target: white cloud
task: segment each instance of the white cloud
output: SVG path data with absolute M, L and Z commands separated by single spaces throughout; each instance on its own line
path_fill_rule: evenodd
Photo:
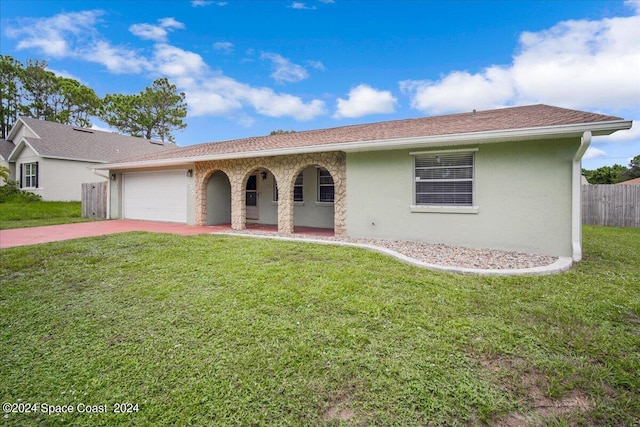
M 185 25 L 182 23 L 176 20 L 172 17 L 166 17 L 168 18 L 163 18 L 159 19 L 159 21 L 160 25 L 164 28 L 169 28 L 184 29 Z
M 115 47 L 104 41 L 99 41 L 79 50 L 73 56 L 80 59 L 101 64 L 105 66 L 109 71 L 118 74 L 133 74 L 142 72 L 152 68 L 148 60 L 142 56 L 136 51 L 118 47 Z
M 365 84 L 362 84 L 350 90 L 348 99 L 339 98 L 337 101 L 337 110 L 333 117 L 338 118 L 350 118 L 361 117 L 368 114 L 391 113 L 395 112 L 395 106 L 397 102 L 396 98 L 392 96 L 391 91 L 383 91 L 375 89 Z
M 254 87 L 237 81 L 221 74 L 214 74 L 189 82 L 184 82 L 191 116 L 206 115 L 226 115 L 238 110 L 242 110 L 245 106 L 253 109 L 260 114 L 269 117 L 289 117 L 299 120 L 309 120 L 325 113 L 325 106 L 323 101 L 315 100 L 305 103 L 301 98 L 288 94 L 278 93 L 269 88 L 263 87 Z
M 640 14 L 640 0 L 625 0 L 625 4 L 631 8 L 634 9 L 637 14 Z
M 190 4 L 194 7 L 202 7 L 207 6 L 213 4 L 220 6 L 225 6 L 229 3 L 225 1 L 220 1 L 200 0 L 192 0 Z
M 219 50 L 225 53 L 225 54 L 229 54 L 233 52 L 234 44 L 230 42 L 217 42 L 212 45 L 215 50 Z
M 129 31 L 133 34 L 143 39 L 156 41 L 161 42 L 166 40 L 167 36 L 167 30 L 159 26 L 148 24 L 134 24 L 129 27 Z
M 453 72 L 437 82 L 425 81 L 406 81 L 400 82 L 401 91 L 412 95 L 411 106 L 419 110 L 438 114 L 445 112 L 478 109 L 489 109 L 499 107 L 505 104 L 507 100 L 512 99 L 514 93 L 513 84 L 509 73 L 498 67 L 492 67 L 479 74 L 472 74 L 465 72 Z
M 307 6 L 306 3 L 300 2 L 291 2 L 293 3 L 289 6 L 288 7 L 293 9 L 304 10 L 314 10 L 317 8 L 314 6 Z
M 606 156 L 606 152 L 597 148 L 593 147 L 589 147 L 585 153 L 583 157 L 584 160 L 589 160 L 604 157 Z
M 185 27 L 184 24 L 177 21 L 171 17 L 158 19 L 159 25 L 155 25 L 143 23 L 139 24 L 134 24 L 129 27 L 129 31 L 133 34 L 143 39 L 159 42 L 164 42 L 167 40 L 168 30 L 177 29 L 181 29 Z
M 411 106 L 426 113 L 438 113 L 532 103 L 544 103 L 572 108 L 620 111 L 626 108 L 637 108 L 640 97 L 640 19 L 640 8 L 637 1 L 631 4 L 637 12 L 635 16 L 610 18 L 597 21 L 564 21 L 544 31 L 521 33 L 518 49 L 511 64 L 506 66 L 491 66 L 479 72 L 455 71 L 436 81 L 414 80 L 400 82 L 401 89 L 411 97 Z
M 8 37 L 21 39 L 17 45 L 17 49 L 35 49 L 47 55 L 58 58 L 73 55 L 73 43 L 76 39 L 89 37 L 94 34 L 94 25 L 103 12 L 94 10 L 79 12 L 58 14 L 48 18 L 19 20 L 18 24 L 5 30 Z
M 315 61 L 309 60 L 304 62 L 309 67 L 319 70 L 324 71 L 325 69 L 325 67 L 323 63 L 319 61 Z
M 159 43 L 155 45 L 155 51 L 153 59 L 154 67 L 162 74 L 172 77 L 195 76 L 202 74 L 208 68 L 201 56 L 195 53 L 187 51 L 171 45 Z
M 309 77 L 307 70 L 303 66 L 293 63 L 287 59 L 276 53 L 267 53 L 262 54 L 260 58 L 264 60 L 271 60 L 273 71 L 271 76 L 277 83 L 294 82 L 303 80 Z

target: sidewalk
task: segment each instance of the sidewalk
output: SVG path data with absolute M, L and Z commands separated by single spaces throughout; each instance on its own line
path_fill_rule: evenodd
M 192 226 L 184 224 L 127 220 L 106 220 L 100 221 L 58 225 L 2 230 L 0 230 L 0 249 L 4 248 L 80 238 L 135 231 L 142 231 L 168 233 L 180 235 L 190 235 L 229 231 L 231 230 L 230 225 L 210 226 Z

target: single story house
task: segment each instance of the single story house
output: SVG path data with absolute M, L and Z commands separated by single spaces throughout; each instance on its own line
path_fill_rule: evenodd
M 277 225 L 279 234 L 288 235 L 294 232 L 294 226 L 333 228 L 336 236 L 405 240 L 571 257 L 581 259 L 581 159 L 594 135 L 606 135 L 631 127 L 632 122 L 616 117 L 543 105 L 526 106 L 331 128 L 194 145 L 138 158 L 94 166 L 97 171 L 109 171 L 110 217 L 179 222 L 200 225 L 229 223 L 233 229 L 244 229 L 249 222 Z
M 43 200 L 62 201 L 81 201 L 81 183 L 107 181 L 107 176 L 98 176 L 92 171 L 94 166 L 127 158 L 176 149 L 176 144 L 159 142 L 91 129 L 78 127 L 26 117 L 20 117 L 11 129 L 5 143 L 0 140 L 0 153 L 8 164 L 11 171 L 10 179 L 18 181 L 22 189 L 42 196 Z M 4 156 L 9 149 L 9 155 Z

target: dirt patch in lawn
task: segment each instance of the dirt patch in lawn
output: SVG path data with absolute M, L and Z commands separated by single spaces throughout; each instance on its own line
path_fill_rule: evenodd
M 334 421 L 339 421 L 346 422 L 352 420 L 355 414 L 355 413 L 351 407 L 351 399 L 348 394 L 344 394 L 337 397 L 337 398 L 330 402 L 329 408 L 324 412 L 323 416 L 323 420 L 327 422 Z
M 548 388 L 549 384 L 547 377 L 523 358 L 498 358 L 489 360 L 484 359 L 479 362 L 482 366 L 496 373 L 500 379 L 501 385 L 517 398 L 523 407 L 528 408 L 526 412 L 514 412 L 494 421 L 492 425 L 503 427 L 536 426 L 547 425 L 549 421 L 556 420 L 560 418 L 567 420 L 576 416 L 582 419 L 581 415 L 593 408 L 590 400 L 584 393 L 577 389 L 572 390 L 569 394 L 557 399 L 553 399 L 547 396 L 545 392 Z

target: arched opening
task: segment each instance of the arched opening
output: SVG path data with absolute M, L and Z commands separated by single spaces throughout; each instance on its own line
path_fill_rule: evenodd
M 244 191 L 245 189 L 245 213 L 247 226 L 254 225 L 252 226 L 260 225 L 273 226 L 277 227 L 278 221 L 277 198 L 277 183 L 274 175 L 268 168 L 260 167 L 249 172 L 245 178 Z
M 210 225 L 231 224 L 231 185 L 227 174 L 220 170 L 218 170 L 209 177 L 206 188 L 206 225 Z
M 301 233 L 308 233 L 324 235 L 333 235 L 335 223 L 334 200 L 335 193 L 333 176 L 327 169 L 317 164 L 303 166 L 296 175 L 292 188 L 294 200 L 293 218 L 294 232 Z

